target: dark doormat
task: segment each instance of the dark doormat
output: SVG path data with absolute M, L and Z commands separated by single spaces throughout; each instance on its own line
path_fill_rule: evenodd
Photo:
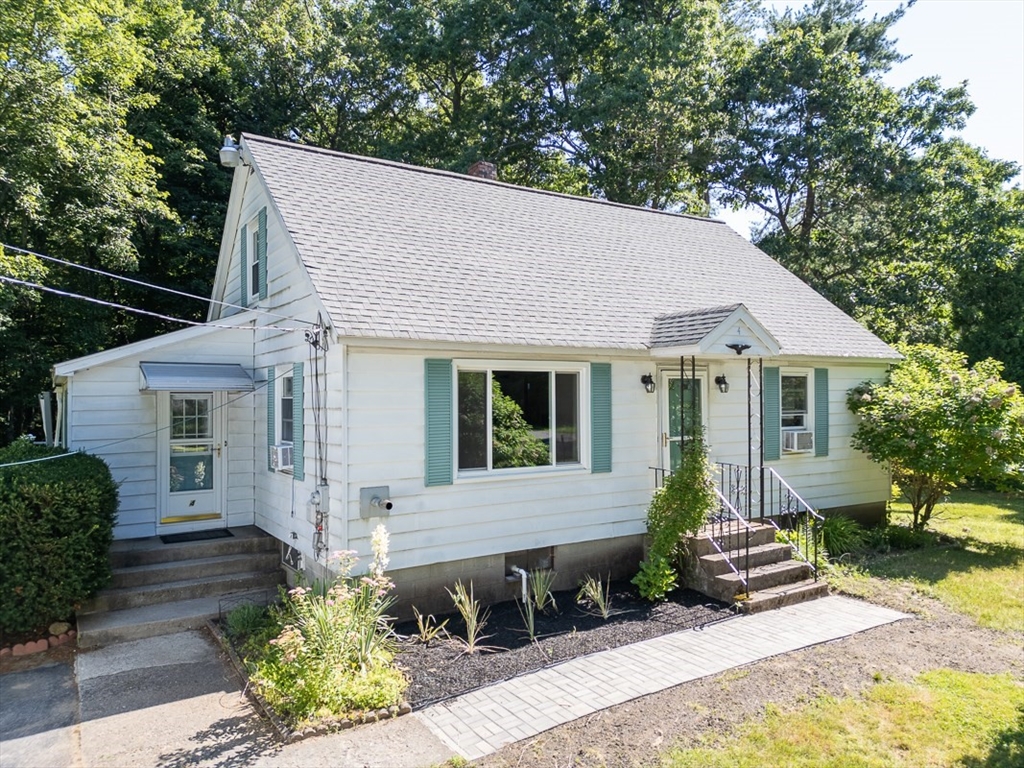
M 165 535 L 160 536 L 163 543 L 168 544 L 191 542 L 232 537 L 233 535 L 229 530 L 221 528 Z

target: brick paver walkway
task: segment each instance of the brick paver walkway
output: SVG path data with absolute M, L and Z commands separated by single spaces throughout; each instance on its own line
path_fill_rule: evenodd
M 498 750 L 503 746 L 611 706 L 734 667 L 831 640 L 906 618 L 906 614 L 850 598 L 832 596 L 764 613 L 740 617 L 698 630 L 687 630 L 579 658 L 475 691 L 420 711 L 417 715 L 443 743 L 467 759 L 477 759 Z

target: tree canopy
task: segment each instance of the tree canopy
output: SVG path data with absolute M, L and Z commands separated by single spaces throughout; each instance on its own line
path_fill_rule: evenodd
M 221 136 L 246 131 L 340 150 L 462 172 L 479 158 L 497 163 L 502 181 L 699 215 L 729 206 L 751 206 L 765 215 L 754 242 L 888 342 L 930 342 L 1005 361 L 1007 377 L 1024 383 L 1024 193 L 1010 184 L 1020 169 L 962 141 L 957 135 L 973 109 L 965 83 L 946 88 L 932 77 L 895 90 L 882 77 L 902 56 L 890 30 L 907 9 L 868 18 L 863 0 L 816 0 L 801 10 L 774 14 L 750 0 L 145 0 L 10 0 L 0 8 L 5 64 L 0 76 L 0 237 L 8 245 L 204 296 L 211 286 L 231 176 L 216 163 Z M 0 281 L 0 443 L 29 429 L 52 363 L 168 330 L 174 325 Z M 0 254 L 0 274 L 185 319 L 202 319 L 205 306 L 7 249 Z

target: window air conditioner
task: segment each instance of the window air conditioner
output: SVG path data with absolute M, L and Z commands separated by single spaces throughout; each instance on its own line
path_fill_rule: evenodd
M 811 452 L 814 448 L 814 434 L 810 431 L 783 431 L 783 452 Z
M 292 444 L 279 444 L 270 446 L 270 464 L 273 469 L 278 470 L 291 469 L 293 465 L 293 448 Z

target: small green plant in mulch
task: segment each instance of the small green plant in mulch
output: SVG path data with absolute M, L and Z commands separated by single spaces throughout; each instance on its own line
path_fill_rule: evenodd
M 867 534 L 865 528 L 858 522 L 846 516 L 838 514 L 825 515 L 823 520 L 818 523 L 817 530 L 820 536 L 820 543 L 831 558 L 838 558 L 845 555 L 861 551 L 867 544 Z
M 640 565 L 639 571 L 632 580 L 633 584 L 637 586 L 640 594 L 645 600 L 660 601 L 666 599 L 667 595 L 678 586 L 677 575 L 675 570 L 664 555 L 652 553 Z
M 388 538 L 385 526 L 378 526 L 373 535 L 373 560 L 366 576 L 349 576 L 356 563 L 354 552 L 335 553 L 337 576 L 332 584 L 311 588 L 299 586 L 289 592 L 283 605 L 275 611 L 280 632 L 258 653 L 246 659 L 255 691 L 291 725 L 337 720 L 369 710 L 387 708 L 401 703 L 409 681 L 393 663 L 397 647 L 387 612 L 394 600 L 391 594 L 393 584 L 386 574 Z
M 550 569 L 535 569 L 530 571 L 528 581 L 530 596 L 537 610 L 542 612 L 557 611 L 557 604 L 552 593 L 552 589 L 557 573 Z
M 581 583 L 576 599 L 577 604 L 585 607 L 585 612 L 600 616 L 607 621 L 611 613 L 610 572 L 605 582 L 588 574 Z
M 484 609 L 479 601 L 475 599 L 472 580 L 467 588 L 459 579 L 454 586 L 454 591 L 446 589 L 463 621 L 465 629 L 465 638 L 455 637 L 463 644 L 463 653 L 471 655 L 478 652 L 496 651 L 493 647 L 481 644 L 488 636 L 483 635 L 483 631 L 490 613 L 489 609 Z
M 412 608 L 415 618 L 417 626 L 417 631 L 414 637 L 420 644 L 427 645 L 439 636 L 448 637 L 446 627 L 448 618 L 439 624 L 437 624 L 433 614 L 425 616 L 414 606 Z

